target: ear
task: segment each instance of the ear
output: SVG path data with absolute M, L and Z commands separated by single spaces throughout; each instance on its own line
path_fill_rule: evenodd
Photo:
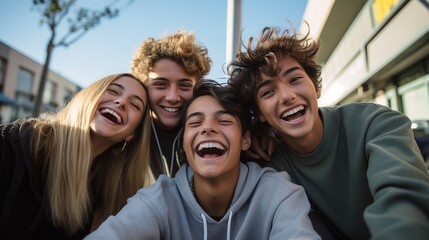
M 258 117 L 260 122 L 266 122 L 266 119 L 260 114 Z
M 317 98 L 318 100 L 321 96 L 321 88 L 320 87 L 316 87 L 316 92 Z
M 125 141 L 127 142 L 131 141 L 134 137 L 134 134 L 132 134 L 126 138 Z
M 242 141 L 242 148 L 241 146 L 242 151 L 244 151 L 248 150 L 248 149 L 251 145 L 251 139 L 250 132 L 248 129 L 243 136 Z

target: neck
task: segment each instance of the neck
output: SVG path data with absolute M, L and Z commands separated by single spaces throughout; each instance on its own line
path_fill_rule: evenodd
M 179 123 L 177 126 L 173 127 L 168 127 L 160 123 L 159 119 L 157 119 L 156 117 L 152 119 L 152 123 L 154 123 L 154 125 L 157 131 L 163 132 L 169 134 L 173 134 L 179 132 L 181 128 L 181 124 Z
M 222 176 L 218 178 L 214 179 L 207 179 L 202 177 L 198 175 L 194 176 L 194 185 L 195 197 L 200 205 L 210 216 L 214 216 L 218 217 L 222 216 L 226 214 L 231 204 L 235 189 L 238 179 L 238 171 L 237 174 L 233 174 L 232 176 Z
M 91 141 L 93 152 L 93 156 L 92 158 L 94 159 L 104 152 L 105 151 L 111 146 L 112 146 L 112 143 L 110 142 L 105 141 L 105 139 L 96 137 L 91 134 Z
M 318 117 L 310 133 L 302 137 L 298 138 L 291 138 L 288 136 L 282 136 L 283 141 L 292 149 L 296 152 L 300 153 L 301 154 L 306 154 L 310 153 L 316 149 L 320 144 L 322 141 L 324 133 L 322 118 Z

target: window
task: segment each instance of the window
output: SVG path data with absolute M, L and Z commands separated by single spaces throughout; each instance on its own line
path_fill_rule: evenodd
M 48 80 L 46 83 L 43 99 L 43 102 L 47 104 L 54 105 L 56 104 L 56 100 L 57 84 L 51 80 Z
M 6 64 L 6 60 L 1 58 L 0 59 L 0 91 L 2 91 L 4 86 L 5 76 Z
M 69 90 L 71 89 L 66 88 L 64 89 L 63 100 L 63 104 L 65 105 L 70 100 L 73 95 L 73 91 Z
M 17 77 L 16 88 L 16 98 L 18 102 L 30 102 L 33 100 L 32 93 L 32 83 L 33 85 L 34 74 L 31 72 L 22 68 L 19 68 Z
M 19 106 L 17 113 L 15 118 L 23 118 L 31 116 L 34 107 L 33 100 L 32 87 L 34 79 L 34 74 L 30 71 L 23 68 L 19 68 L 18 71 L 16 85 L 16 100 Z

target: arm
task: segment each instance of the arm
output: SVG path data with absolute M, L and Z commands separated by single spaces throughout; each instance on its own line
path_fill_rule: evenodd
M 249 158 L 254 159 L 261 159 L 269 161 L 272 154 L 274 150 L 276 143 L 276 139 L 272 129 L 268 126 L 261 123 L 256 123 L 252 126 L 251 137 L 251 147 L 244 152 Z
M 154 205 L 150 199 L 146 197 L 147 189 L 142 189 L 135 195 L 129 199 L 127 203 L 116 216 L 111 216 L 104 222 L 93 232 L 84 239 L 88 240 L 93 239 L 161 239 L 161 228 L 162 223 L 161 218 L 158 212 L 158 207 Z
M 373 118 L 368 127 L 366 139 L 367 144 L 365 148 L 368 161 L 367 177 L 370 189 L 375 201 L 365 209 L 364 216 L 365 220 L 370 230 L 372 237 L 376 239 L 389 239 L 393 238 L 404 239 L 423 239 L 429 237 L 429 180 L 428 173 L 413 137 L 409 119 L 403 115 L 393 111 L 384 111 Z

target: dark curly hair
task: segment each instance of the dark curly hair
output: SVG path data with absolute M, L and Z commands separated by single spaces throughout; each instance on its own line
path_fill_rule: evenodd
M 256 94 L 256 89 L 259 85 L 261 81 L 261 73 L 270 76 L 276 76 L 280 70 L 277 66 L 277 59 L 288 56 L 293 58 L 300 64 L 311 79 L 317 88 L 321 88 L 321 65 L 317 63 L 315 59 L 320 45 L 318 41 L 310 41 L 309 37 L 309 32 L 300 39 L 295 31 L 285 30 L 283 32 L 277 28 L 271 27 L 265 27 L 262 31 L 256 43 L 256 46 L 252 47 L 254 43 L 253 37 L 249 38 L 247 46 L 244 46 L 245 50 L 238 53 L 235 60 L 227 65 L 227 71 L 229 75 L 228 84 L 237 92 L 239 100 L 251 108 L 255 114 L 259 112 L 257 107 L 255 98 Z

